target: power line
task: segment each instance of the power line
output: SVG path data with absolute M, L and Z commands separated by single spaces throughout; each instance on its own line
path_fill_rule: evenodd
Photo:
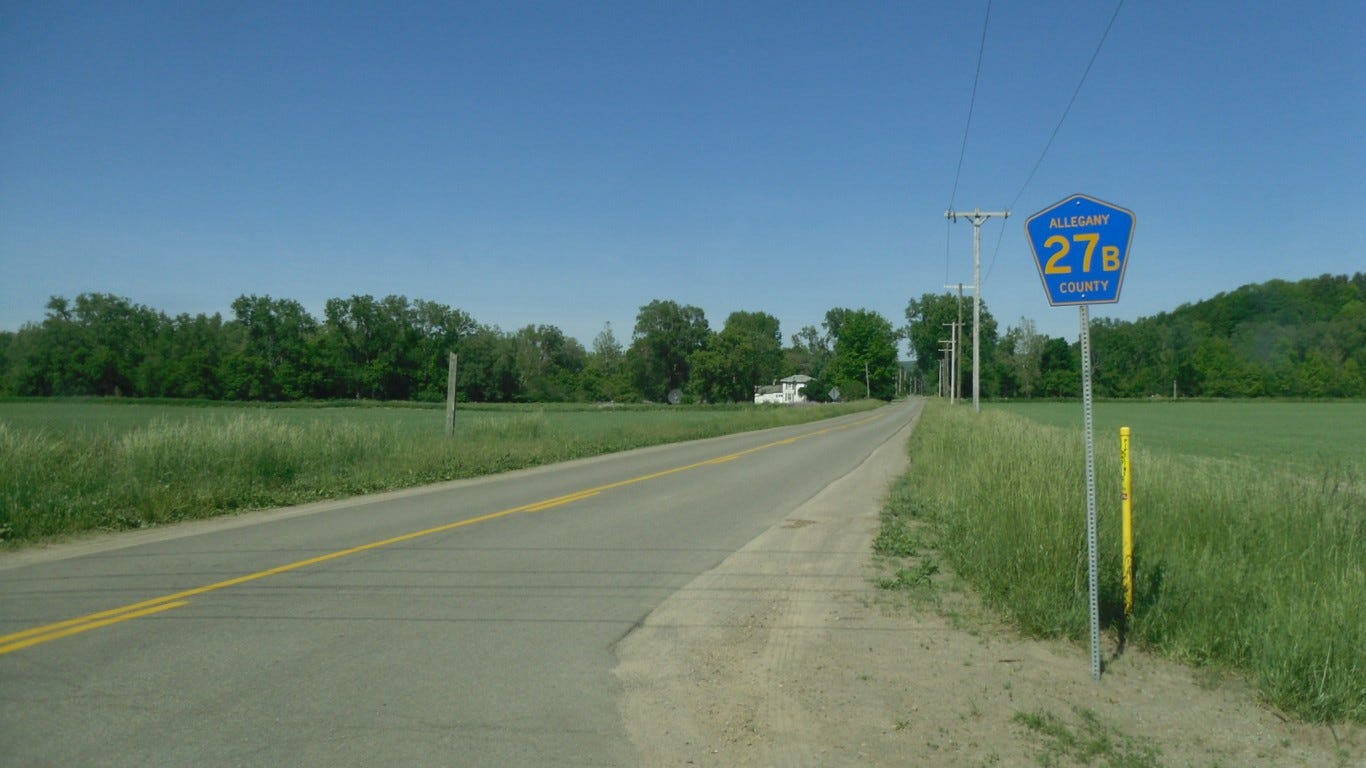
M 1124 0 L 1119 0 L 1113 13 L 1069 101 L 1038 159 L 1034 165 L 1024 183 L 1009 206 L 1013 208 L 1032 180 L 1047 154 L 1081 91 L 1084 84 L 1111 30 L 1120 10 L 1124 4 Z
M 979 47 L 979 51 L 967 118 L 965 124 L 958 162 L 949 202 L 948 209 L 953 210 L 956 199 L 956 193 L 961 177 L 961 172 L 966 150 L 979 81 L 991 9 L 991 0 L 988 0 Z M 950 243 L 950 229 L 946 227 L 946 282 L 948 278 L 951 258 Z
M 976 69 L 967 118 L 965 125 L 955 177 L 952 189 L 948 208 L 953 209 L 956 198 L 956 193 L 961 177 L 961 170 L 965 156 L 970 127 L 975 105 L 975 98 L 980 80 L 981 68 L 991 8 L 991 4 L 989 0 L 987 6 L 986 16 L 984 20 L 977 61 Z
M 998 239 L 989 264 L 986 275 L 983 280 L 985 282 L 989 281 L 998 254 L 1002 243 L 1006 228 L 1003 224 L 1003 226 L 998 234 Z
M 1046 156 L 1061 128 L 1077 99 L 1125 1 L 1119 0 L 1101 37 L 1068 103 L 1048 139 L 1041 153 L 1020 189 L 1006 209 L 1013 209 L 1031 182 Z M 998 254 L 1004 233 L 1003 227 L 987 271 L 987 279 L 989 279 Z

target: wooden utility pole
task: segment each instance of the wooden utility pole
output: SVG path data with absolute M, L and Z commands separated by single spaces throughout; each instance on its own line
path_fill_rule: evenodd
M 945 323 L 944 325 L 951 329 L 951 337 L 948 343 L 949 365 L 948 376 L 950 404 L 954 404 L 957 399 L 958 377 L 957 371 L 959 354 L 959 323 Z
M 456 385 L 457 379 L 458 357 L 456 353 L 449 353 L 448 364 L 447 399 L 445 434 L 448 438 L 453 436 L 456 399 Z
M 974 304 L 973 319 L 974 323 L 973 338 L 973 404 L 975 412 L 979 412 L 980 368 L 979 340 L 980 310 L 980 225 L 992 217 L 1009 218 L 1009 211 L 987 212 L 975 209 L 970 213 L 957 214 L 952 210 L 946 211 L 946 217 L 955 222 L 960 215 L 974 225 Z
M 945 288 L 957 288 L 958 294 L 957 311 L 958 309 L 957 322 L 954 326 L 955 330 L 954 342 L 955 352 L 953 375 L 954 380 L 961 386 L 961 355 L 957 352 L 961 338 L 961 329 L 963 328 L 962 303 L 964 284 L 960 282 L 961 283 L 945 285 Z M 955 397 L 957 394 L 957 389 L 955 389 Z

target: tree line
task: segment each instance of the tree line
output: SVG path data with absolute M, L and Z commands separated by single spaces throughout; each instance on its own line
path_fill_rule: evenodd
M 815 378 L 809 394 L 820 400 L 837 387 L 848 397 L 894 397 L 897 378 L 897 330 L 875 311 L 838 308 L 829 311 L 821 329 L 807 325 L 784 347 L 777 318 L 763 312 L 733 311 L 719 331 L 712 330 L 701 308 L 658 299 L 640 307 L 631 338 L 623 343 L 608 323 L 587 348 L 552 325 L 530 325 L 511 333 L 479 322 L 461 310 L 431 301 L 361 295 L 327 300 L 321 319 L 312 316 L 298 301 L 243 294 L 231 304 L 231 316 L 182 314 L 173 317 L 115 295 L 88 293 L 75 298 L 51 297 L 43 320 L 0 335 L 0 396 L 122 396 L 254 401 L 353 399 L 441 401 L 446 397 L 448 352 L 459 355 L 458 395 L 462 400 L 483 402 L 666 401 L 674 391 L 693 402 L 739 402 L 752 400 L 755 387 L 798 372 Z
M 1094 392 L 1102 397 L 1279 397 L 1306 398 L 1366 396 L 1366 273 L 1327 275 L 1295 282 L 1276 280 L 1244 286 L 1228 293 L 1132 322 L 1107 319 L 1093 320 L 1090 328 Z M 1002 334 L 983 302 L 981 317 L 981 377 L 983 396 L 1012 398 L 1081 396 L 1080 341 L 1041 336 L 1027 318 Z M 949 294 L 927 294 L 908 303 L 906 330 L 916 357 L 915 368 L 921 381 L 938 382 L 939 341 L 948 337 L 945 325 L 958 318 L 957 298 Z M 971 396 L 970 342 L 964 345 L 963 396 Z M 972 338 L 971 311 L 966 312 L 964 338 Z
M 831 308 L 820 326 L 805 325 L 784 344 L 777 318 L 765 312 L 736 311 L 715 331 L 700 308 L 660 299 L 640 307 L 630 339 L 619 340 L 609 323 L 587 348 L 552 325 L 530 325 L 510 333 L 478 322 L 467 313 L 437 302 L 362 295 L 327 300 L 321 319 L 313 316 L 297 301 L 245 294 L 231 304 L 231 316 L 182 314 L 173 317 L 114 295 L 93 293 L 49 300 L 45 319 L 0 335 L 0 396 L 114 396 L 276 401 L 313 399 L 444 400 L 448 352 L 459 354 L 458 395 L 477 402 L 667 401 L 673 391 L 692 402 L 746 402 L 756 387 L 793 374 L 813 376 L 806 395 L 820 401 L 837 389 L 846 398 L 896 396 L 901 375 L 896 346 L 904 336 L 913 348 L 908 390 L 934 393 L 947 325 L 959 317 L 959 297 L 929 293 L 908 302 L 902 329 L 870 309 Z M 1366 274 L 1253 284 L 1138 321 L 1093 320 L 1090 330 L 1095 394 L 1110 397 L 1366 397 Z M 1027 317 L 1003 332 L 983 301 L 980 351 L 982 395 L 989 398 L 1076 397 L 1081 393 L 1079 342 L 1042 336 Z M 971 396 L 971 355 L 965 342 L 960 395 Z M 969 306 L 962 339 L 972 338 Z

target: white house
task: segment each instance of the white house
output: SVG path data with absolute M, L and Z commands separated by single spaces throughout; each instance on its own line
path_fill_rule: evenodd
M 779 380 L 775 385 L 756 387 L 754 399 L 755 404 L 769 403 L 788 404 L 803 403 L 807 401 L 804 391 L 805 384 L 813 380 L 809 375 L 796 374 Z

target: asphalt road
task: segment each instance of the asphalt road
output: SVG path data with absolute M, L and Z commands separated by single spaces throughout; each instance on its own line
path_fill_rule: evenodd
M 640 762 L 618 714 L 619 684 L 612 675 L 615 646 L 659 604 L 858 465 L 911 420 L 916 405 L 892 405 L 873 412 L 807 425 L 649 449 L 471 481 L 111 537 L 0 556 L 0 764 L 7 766 L 330 766 L 415 765 L 502 766 L 632 766 Z

